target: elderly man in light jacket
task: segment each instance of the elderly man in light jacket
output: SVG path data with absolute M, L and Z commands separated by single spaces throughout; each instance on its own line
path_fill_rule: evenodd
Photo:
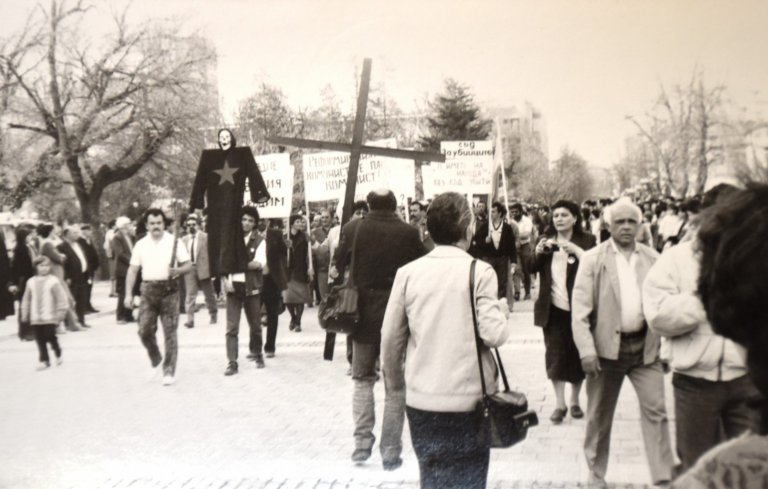
M 696 239 L 668 248 L 649 272 L 643 284 L 643 307 L 651 330 L 668 339 L 670 348 L 670 362 L 672 367 L 675 404 L 677 452 L 684 470 L 691 468 L 701 455 L 721 441 L 721 428 L 727 438 L 733 438 L 749 430 L 759 430 L 760 414 L 752 402 L 760 398 L 760 394 L 747 375 L 746 353 L 743 347 L 713 332 L 700 299 L 696 293 L 700 267 Z
M 611 234 L 611 238 L 585 253 L 578 270 L 572 295 L 572 322 L 573 334 L 587 378 L 586 387 L 588 400 L 586 433 L 584 449 L 589 471 L 589 485 L 595 487 L 608 487 L 605 478 L 608 461 L 612 423 L 621 387 L 625 377 L 629 377 L 640 403 L 642 432 L 653 483 L 664 488 L 670 482 L 673 462 L 664 396 L 663 372 L 659 356 L 659 337 L 648 329 L 643 315 L 640 289 L 642 282 L 658 255 L 654 250 L 635 241 L 641 218 L 641 210 L 628 199 L 620 199 L 605 212 Z

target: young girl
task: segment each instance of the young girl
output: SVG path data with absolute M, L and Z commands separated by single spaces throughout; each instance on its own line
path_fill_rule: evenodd
M 65 319 L 69 305 L 68 299 L 65 291 L 59 280 L 51 274 L 51 262 L 48 257 L 41 255 L 34 259 L 37 275 L 28 279 L 21 305 L 21 313 L 22 321 L 27 321 L 32 326 L 39 351 L 40 364 L 37 370 L 43 370 L 51 367 L 46 343 L 50 343 L 56 357 L 57 365 L 62 364 L 61 351 L 56 335 L 56 325 Z

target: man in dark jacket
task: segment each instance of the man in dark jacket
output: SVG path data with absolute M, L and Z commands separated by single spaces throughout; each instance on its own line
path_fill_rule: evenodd
M 100 266 L 99 254 L 93 243 L 91 227 L 89 224 L 84 224 L 80 227 L 81 235 L 77 240 L 77 242 L 85 253 L 88 264 L 86 294 L 86 303 L 85 307 L 86 313 L 97 313 L 98 311 L 92 305 L 91 300 L 93 283 L 95 279 L 96 271 Z
M 504 221 L 506 210 L 505 206 L 495 201 L 491 207 L 490 219 L 477 226 L 473 240 L 476 245 L 474 250 L 475 256 L 491 265 L 496 273 L 498 281 L 498 298 L 507 297 L 507 287 L 510 267 L 516 264 L 517 259 L 515 235 L 511 226 Z M 489 233 L 489 224 L 491 228 Z
M 370 209 L 365 219 L 351 221 L 342 229 L 340 242 L 335 254 L 335 260 L 340 276 L 344 277 L 344 269 L 354 260 L 352 277 L 358 290 L 358 308 L 360 319 L 358 330 L 352 334 L 353 344 L 352 377 L 354 381 L 353 406 L 355 448 L 351 459 L 358 464 L 370 458 L 375 438 L 372 432 L 374 427 L 374 403 L 373 388 L 377 379 L 376 366 L 380 348 L 382 322 L 394 278 L 398 268 L 424 255 L 426 251 L 417 229 L 402 221 L 396 214 L 397 201 L 393 193 L 386 189 L 369 192 L 367 199 Z M 381 447 L 387 449 L 384 458 L 384 468 L 393 469 L 400 465 L 400 447 Z
M 251 206 L 244 206 L 241 211 L 242 242 L 236 244 L 243 247 L 248 260 L 240 271 L 222 277 L 222 284 L 227 295 L 226 304 L 227 327 L 226 332 L 226 347 L 228 362 L 224 375 L 229 376 L 238 373 L 238 340 L 241 311 L 245 310 L 245 314 L 249 327 L 249 357 L 255 361 L 257 369 L 265 367 L 262 351 L 261 298 L 263 283 L 263 274 L 264 266 L 267 262 L 265 241 L 255 228 L 259 220 L 258 210 Z
M 79 226 L 68 226 L 62 233 L 63 242 L 58 246 L 58 250 L 66 256 L 64 264 L 64 278 L 75 300 L 75 310 L 78 320 L 84 327 L 88 327 L 84 319 L 88 297 L 88 279 L 90 272 L 89 264 L 85 250 L 79 245 L 78 240 L 81 236 Z

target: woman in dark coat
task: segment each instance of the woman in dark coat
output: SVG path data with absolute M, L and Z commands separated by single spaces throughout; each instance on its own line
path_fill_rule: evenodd
M 310 290 L 311 274 L 309 270 L 309 264 L 308 241 L 305 232 L 307 223 L 302 215 L 292 215 L 289 221 L 288 250 L 288 279 L 287 288 L 284 292 L 284 301 L 291 316 L 290 330 L 301 333 L 301 320 L 305 304 L 311 304 L 312 300 Z
M 571 327 L 571 296 L 579 261 L 586 250 L 595 246 L 596 240 L 594 236 L 583 232 L 581 213 L 577 203 L 561 199 L 552 206 L 551 221 L 547 234 L 540 239 L 535 249 L 535 258 L 532 270 L 540 273 L 540 291 L 534 307 L 534 324 L 543 328 L 547 376 L 552 382 L 556 397 L 556 408 L 549 419 L 555 424 L 561 423 L 568 411 L 565 399 L 565 383 L 572 384 L 570 407 L 572 418 L 582 418 L 584 414 L 579 402 L 579 395 L 585 375 L 582 369 L 579 354 L 574 342 Z
M 25 225 L 20 225 L 16 230 L 16 244 L 14 250 L 14 256 L 11 264 L 10 283 L 9 290 L 20 301 L 24 294 L 27 280 L 35 274 L 33 263 L 36 254 L 36 250 L 26 242 L 35 228 Z M 33 331 L 30 325 L 22 322 L 19 310 L 18 335 L 21 340 L 30 341 L 34 339 Z

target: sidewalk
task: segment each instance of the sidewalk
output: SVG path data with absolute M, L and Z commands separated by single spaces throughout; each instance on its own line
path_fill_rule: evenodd
M 367 463 L 356 467 L 349 459 L 353 449 L 351 406 L 352 384 L 346 372 L 344 337 L 337 337 L 335 361 L 322 361 L 324 333 L 318 326 L 315 308 L 305 310 L 301 334 L 287 331 L 288 314 L 281 315 L 276 357 L 261 371 L 245 360 L 247 350 L 247 324 L 241 323 L 240 374 L 225 378 L 225 311 L 220 309 L 218 325 L 209 326 L 205 310 L 198 313 L 195 329 L 179 328 L 179 357 L 176 384 L 168 388 L 148 379 L 149 360 L 137 336 L 135 323 L 118 326 L 114 320 L 115 299 L 107 298 L 108 284 L 99 282 L 94 289 L 94 306 L 102 312 L 86 317 L 93 329 L 60 336 L 64 365 L 36 373 L 37 352 L 34 343 L 17 340 L 15 319 L 0 320 L 0 367 L 3 397 L 0 408 L 0 487 L 17 488 L 239 488 L 418 488 L 418 468 L 405 424 L 403 466 L 394 472 L 384 472 L 377 449 Z M 528 395 L 529 404 L 539 412 L 540 426 L 531 429 L 528 440 L 513 448 L 492 451 L 488 488 L 559 488 L 583 486 L 587 474 L 581 448 L 585 421 L 568 419 L 558 427 L 548 421 L 555 402 L 544 371 L 544 349 L 540 330 L 532 326 L 532 302 L 519 303 L 510 318 L 515 333 L 502 352 L 511 384 Z M 634 392 L 627 382 L 620 399 L 614 426 L 608 480 L 618 487 L 641 487 L 649 482 L 639 423 L 639 410 Z M 384 390 L 381 381 L 376 386 L 378 422 L 383 409 Z M 668 385 L 667 399 L 671 416 L 671 389 Z

